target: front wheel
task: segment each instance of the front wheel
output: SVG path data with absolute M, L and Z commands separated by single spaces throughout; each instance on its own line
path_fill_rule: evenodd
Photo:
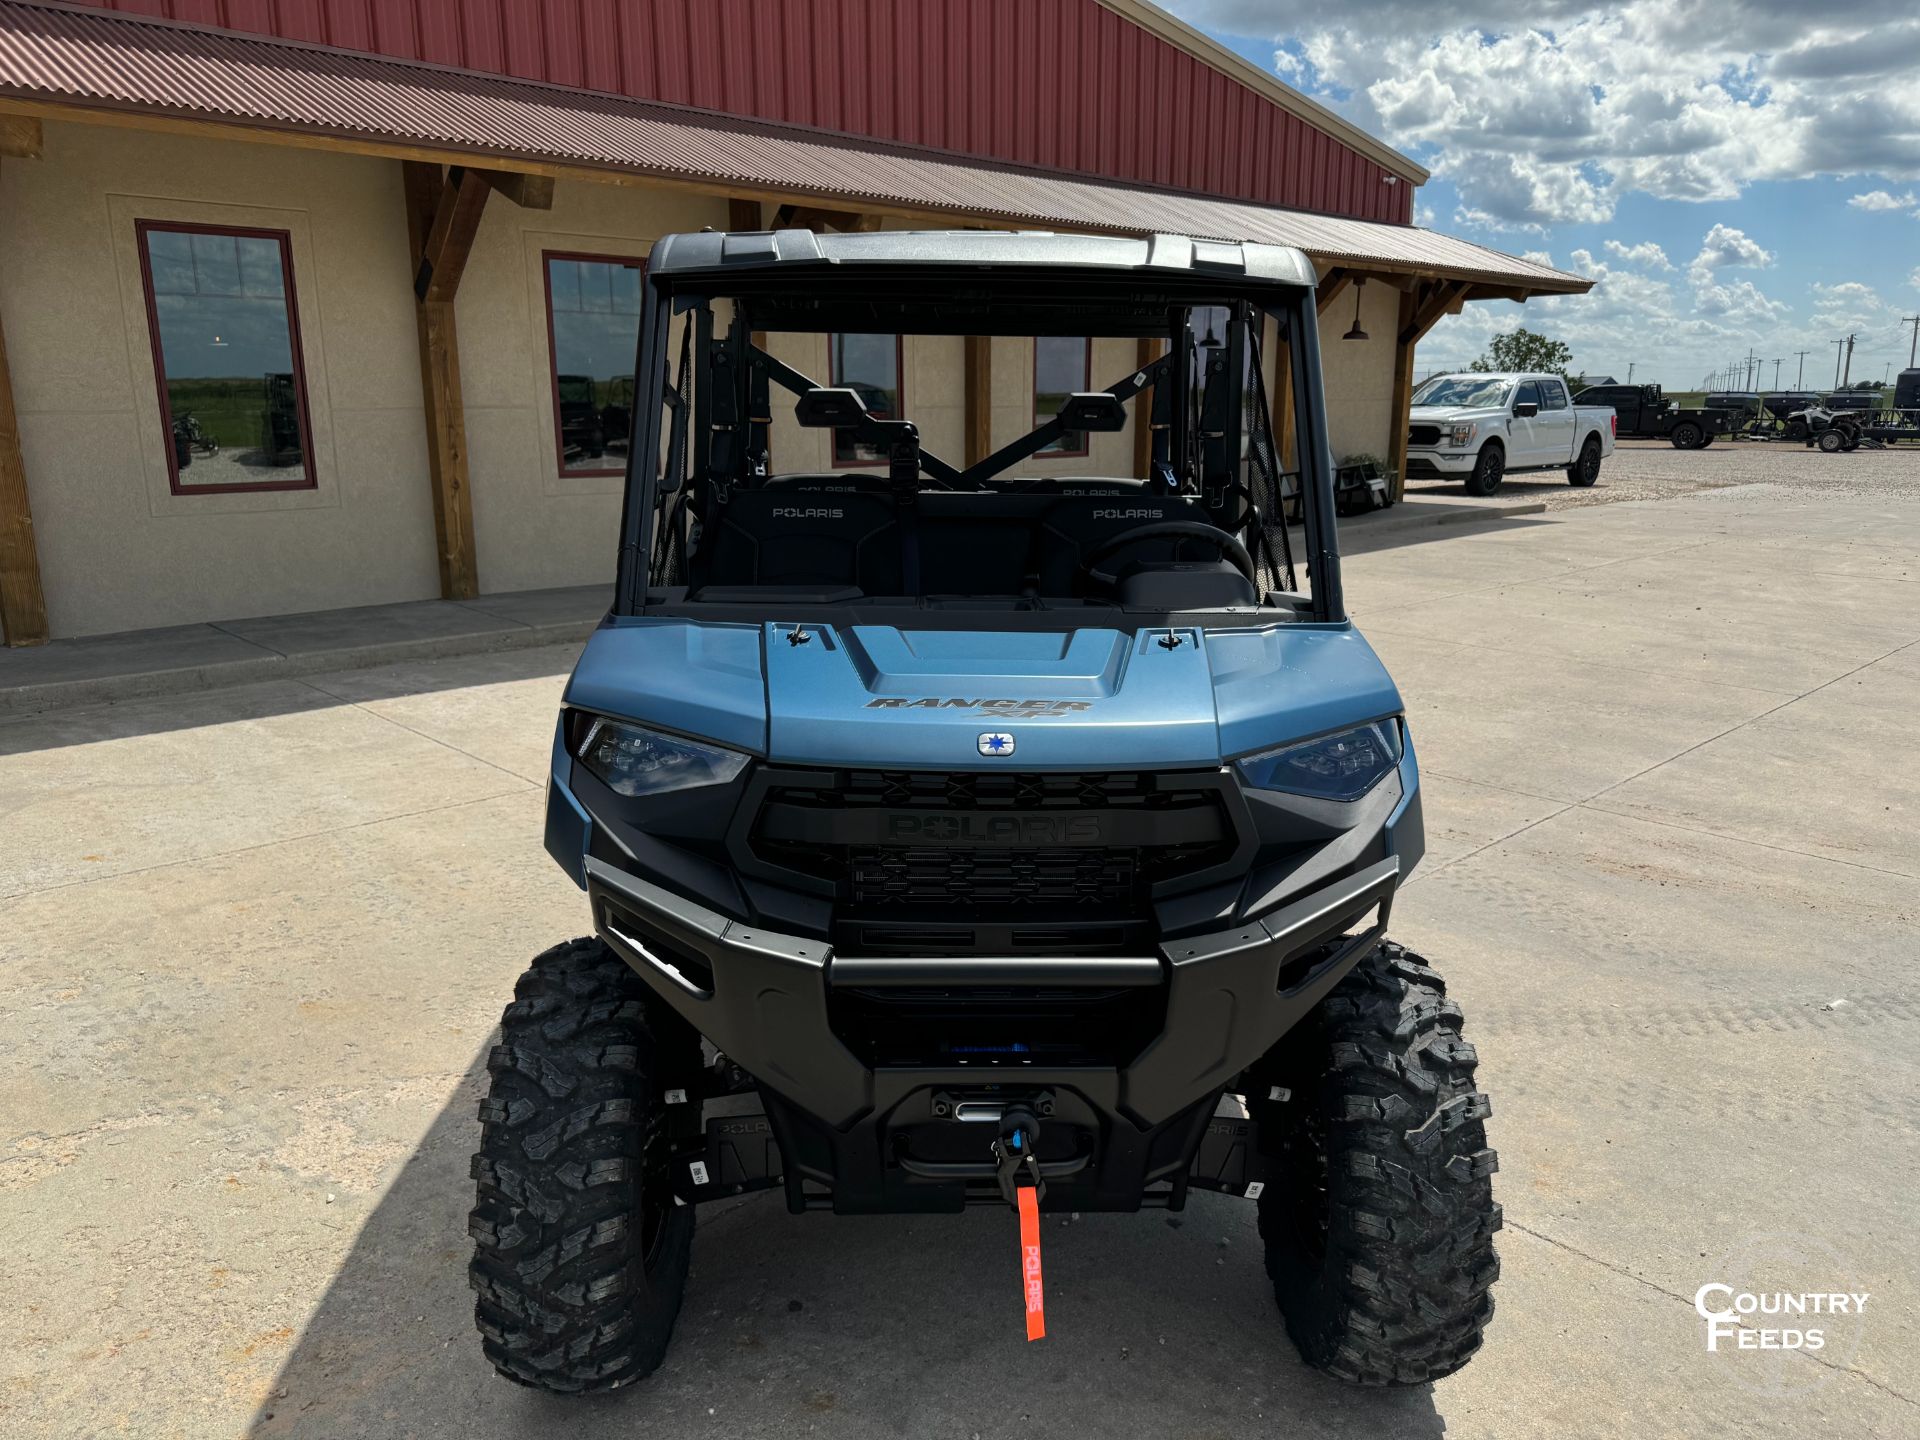
M 1570 485 L 1581 488 L 1592 487 L 1598 479 L 1601 465 L 1601 443 L 1597 436 L 1589 436 L 1574 463 L 1568 467 L 1567 476 Z
M 1826 454 L 1839 453 L 1847 447 L 1845 437 L 1838 429 L 1830 428 L 1819 433 L 1817 443 L 1819 450 Z
M 1382 943 L 1258 1068 L 1255 1092 L 1285 1098 L 1253 1102 L 1272 1174 L 1257 1204 L 1268 1269 L 1289 1333 L 1307 1364 L 1361 1384 L 1418 1384 L 1459 1370 L 1477 1350 L 1494 1307 L 1490 1291 L 1499 1269 L 1491 1238 L 1502 1222 L 1489 1179 L 1498 1166 L 1483 1129 L 1491 1106 L 1475 1087 L 1476 1052 L 1461 1035 L 1462 1015 L 1436 972 L 1398 944 Z
M 1685 450 L 1699 448 L 1705 443 L 1703 429 L 1693 422 L 1682 422 L 1673 428 L 1669 437 L 1674 448 Z
M 1477 496 L 1490 496 L 1498 490 L 1504 475 L 1504 450 L 1499 444 L 1487 444 L 1479 454 L 1474 467 L 1466 479 L 1465 488 L 1469 494 Z
M 481 1105 L 482 1141 L 471 1168 L 478 1196 L 468 1224 L 476 1248 L 469 1269 L 484 1352 L 500 1374 L 521 1384 L 564 1394 L 611 1389 L 645 1377 L 663 1360 L 687 1283 L 694 1211 L 673 1201 L 663 1095 L 667 1086 L 685 1086 L 698 1069 L 698 1036 L 652 998 L 639 978 L 598 939 L 580 939 L 547 950 L 521 977 L 488 1061 L 491 1089 Z

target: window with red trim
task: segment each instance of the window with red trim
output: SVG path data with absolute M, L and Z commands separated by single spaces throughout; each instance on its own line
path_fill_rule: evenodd
M 630 438 L 634 388 L 633 368 L 638 342 L 642 262 L 626 257 L 544 252 L 543 263 L 547 301 L 556 450 L 561 475 L 623 475 Z
M 1034 340 L 1033 423 L 1036 428 L 1055 416 L 1068 395 L 1091 389 L 1091 338 L 1045 336 Z M 1089 453 L 1087 432 L 1068 432 L 1036 453 L 1041 457 L 1085 456 Z
M 315 488 L 311 437 L 289 237 L 286 231 L 204 226 L 143 220 L 136 227 L 172 492 L 179 495 Z
M 891 334 L 834 334 L 830 336 L 829 384 L 855 389 L 873 418 L 890 420 L 902 417 L 904 402 L 902 337 Z M 832 459 L 835 466 L 882 465 L 889 459 L 883 449 L 857 440 L 849 431 L 835 430 L 832 441 Z

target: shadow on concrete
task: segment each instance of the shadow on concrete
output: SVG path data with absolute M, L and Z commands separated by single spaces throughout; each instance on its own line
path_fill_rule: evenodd
M 385 664 L 374 668 L 275 678 L 247 684 L 20 715 L 0 715 L 0 757 L 326 709 L 342 705 L 568 674 L 578 656 L 579 644 L 569 643 Z
M 477 1139 L 476 1105 L 484 1079 L 484 1050 L 363 1226 L 250 1427 L 251 1437 L 606 1437 L 652 1434 L 903 1436 L 1222 1436 L 1271 1432 L 1360 1437 L 1444 1435 L 1430 1387 L 1363 1391 L 1306 1370 L 1287 1341 L 1264 1272 L 1248 1204 L 1200 1195 L 1185 1213 L 1044 1218 L 1049 1338 L 1024 1342 L 1013 1215 L 994 1209 L 951 1217 L 792 1217 L 769 1192 L 704 1210 L 685 1307 L 667 1364 L 632 1390 L 581 1400 L 546 1396 L 497 1379 L 480 1354 L 465 1277 L 469 1155 Z

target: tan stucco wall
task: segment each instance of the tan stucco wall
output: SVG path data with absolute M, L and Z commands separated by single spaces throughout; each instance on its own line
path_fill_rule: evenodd
M 1364 341 L 1343 339 L 1355 319 L 1355 299 L 1351 288 L 1336 299 L 1329 311 L 1320 317 L 1319 333 L 1331 449 L 1336 465 L 1360 454 L 1371 455 L 1385 467 L 1390 457 L 1394 353 L 1401 291 L 1378 280 L 1364 285 L 1359 300 L 1361 325 L 1370 337 Z
M 456 308 L 471 465 L 478 568 L 482 590 L 488 593 L 612 581 L 615 566 L 622 477 L 560 474 L 554 418 L 543 259 L 547 251 L 644 258 L 661 235 L 727 225 L 726 200 L 667 189 L 560 181 L 550 211 L 524 210 L 496 197 L 489 202 L 458 296 Z
M 48 123 L 42 159 L 8 163 L 0 177 L 0 293 L 52 634 L 59 636 L 425 597 L 437 592 L 405 225 L 396 164 L 311 151 L 190 139 L 111 128 Z M 137 217 L 284 229 L 290 233 L 318 488 L 294 492 L 172 496 L 133 223 Z
M 435 597 L 438 593 L 407 239 L 398 162 L 322 152 L 49 122 L 43 159 L 8 163 L 0 175 L 0 290 L 52 632 L 60 636 Z M 724 200 L 652 187 L 560 182 L 551 211 L 525 211 L 496 196 L 489 204 L 460 290 L 457 309 L 479 571 L 484 592 L 606 582 L 613 574 L 621 482 L 617 476 L 561 475 L 556 448 L 542 254 L 546 250 L 643 258 L 660 234 L 728 223 Z M 290 238 L 318 488 L 280 493 L 172 495 L 133 225 L 139 218 L 284 229 Z M 1397 289 L 1374 282 L 1361 295 L 1367 342 L 1343 342 L 1353 303 L 1344 296 L 1320 324 L 1334 456 L 1387 455 Z M 964 343 L 956 337 L 906 337 L 907 408 L 934 453 L 963 464 Z M 998 447 L 1031 427 L 1032 341 L 998 338 L 992 356 L 992 431 Z M 1091 455 L 1028 459 L 1017 474 L 1132 474 L 1134 418 L 1123 432 L 1091 436 Z M 785 392 L 775 393 L 772 451 L 776 471 L 829 471 L 827 432 L 800 430 Z M 776 336 L 773 350 L 806 373 L 827 378 L 826 339 Z M 1090 384 L 1110 385 L 1134 364 L 1134 341 L 1096 341 Z

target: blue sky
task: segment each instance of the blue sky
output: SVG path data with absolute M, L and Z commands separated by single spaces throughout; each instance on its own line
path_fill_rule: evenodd
M 1575 368 L 1691 388 L 1755 353 L 1762 385 L 1792 385 L 1803 362 L 1806 384 L 1833 384 L 1837 338 L 1856 334 L 1850 377 L 1875 380 L 1906 367 L 1912 330 L 1899 319 L 1920 312 L 1920 11 L 1878 1 L 1828 0 L 1816 7 L 1763 0 L 1496 0 L 1455 10 L 1411 0 L 1162 0 L 1173 12 L 1434 170 L 1416 197 L 1416 222 L 1596 279 L 1590 296 L 1473 304 L 1432 331 L 1416 358 L 1421 372 L 1459 365 L 1479 354 L 1493 333 L 1523 324 L 1571 344 Z

